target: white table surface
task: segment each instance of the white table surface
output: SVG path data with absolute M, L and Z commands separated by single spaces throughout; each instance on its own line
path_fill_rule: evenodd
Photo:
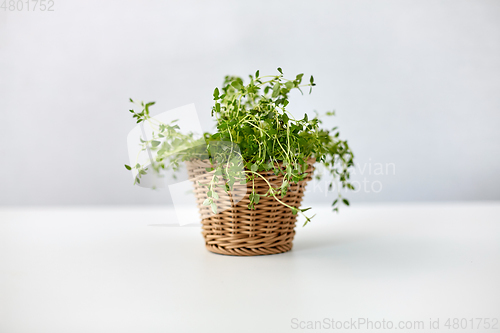
M 212 254 L 205 250 L 199 227 L 177 227 L 171 224 L 172 210 L 152 207 L 0 208 L 0 333 L 153 332 L 332 332 L 323 325 L 323 329 L 293 329 L 299 325 L 306 328 L 309 321 L 365 319 L 373 322 L 385 320 L 394 324 L 423 321 L 425 329 L 404 331 L 430 332 L 429 320 L 440 320 L 439 327 L 431 332 L 500 332 L 500 322 L 495 328 L 464 329 L 448 329 L 445 325 L 447 319 L 500 318 L 500 203 L 451 203 L 435 204 L 358 205 L 342 210 L 340 214 L 330 213 L 327 207 L 320 207 L 314 222 L 304 228 L 298 226 L 293 251 L 284 254 L 254 257 L 234 257 Z M 370 331 L 358 324 L 352 331 Z

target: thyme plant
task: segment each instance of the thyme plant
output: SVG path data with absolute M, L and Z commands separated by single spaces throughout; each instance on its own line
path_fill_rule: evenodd
M 259 71 L 249 77 L 249 81 L 246 85 L 241 77 L 226 76 L 221 89 L 215 88 L 213 95 L 214 105 L 211 112 L 216 121 L 216 133 L 204 133 L 203 138 L 195 140 L 192 133 L 183 134 L 175 123 L 167 124 L 161 123 L 150 117 L 149 109 L 154 103 L 138 103 L 141 108 L 140 113 L 130 109 L 137 123 L 146 122 L 154 129 L 152 138 L 147 141 L 141 140 L 141 152 L 150 149 L 157 151 L 155 160 L 151 162 L 151 168 L 158 170 L 163 169 L 178 170 L 181 162 L 206 156 L 211 160 L 213 166 L 206 171 L 214 171 L 212 181 L 207 184 L 200 184 L 207 188 L 207 198 L 203 205 L 210 205 L 214 213 L 218 212 L 215 202 L 219 198 L 213 188 L 219 184 L 220 177 L 225 181 L 224 189 L 229 192 L 237 182 L 243 184 L 254 181 L 257 177 L 263 179 L 268 184 L 269 189 L 265 196 L 271 196 L 292 210 L 293 214 L 301 213 L 306 218 L 306 224 L 313 218 L 304 214 L 309 208 L 302 209 L 290 206 L 281 200 L 286 194 L 291 184 L 302 180 L 306 177 L 307 161 L 312 158 L 324 165 L 326 169 L 333 177 L 329 185 L 329 190 L 335 185 L 339 196 L 332 202 L 333 210 L 338 212 L 341 203 L 349 206 L 349 201 L 342 196 L 341 189 L 354 189 L 349 179 L 354 156 L 347 142 L 339 138 L 339 133 L 336 127 L 330 130 L 319 127 L 322 123 L 317 113 L 311 119 L 306 113 L 302 119 L 296 119 L 287 109 L 290 91 L 296 89 L 303 93 L 302 89 L 308 87 L 310 93 L 315 85 L 313 75 L 307 83 L 303 83 L 303 74 L 299 74 L 292 78 L 285 78 L 282 69 L 278 68 L 278 75 L 260 76 Z M 229 142 L 238 146 L 240 151 L 232 151 L 234 159 L 214 148 L 219 142 Z M 280 187 L 274 187 L 261 173 L 270 171 L 283 177 Z M 252 187 L 248 209 L 254 209 L 258 204 L 261 196 Z M 124 165 L 129 170 L 135 168 L 138 172 L 135 182 L 139 183 L 141 177 L 149 170 L 144 166 L 137 164 L 133 166 Z M 327 112 L 326 116 L 332 116 L 335 112 Z

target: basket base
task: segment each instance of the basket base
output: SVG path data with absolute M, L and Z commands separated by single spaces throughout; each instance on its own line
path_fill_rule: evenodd
M 207 250 L 213 253 L 224 255 L 237 256 L 250 256 L 269 255 L 283 253 L 290 251 L 294 245 L 291 243 L 288 244 L 282 245 L 274 247 L 250 248 L 245 247 L 239 248 L 234 248 L 228 249 L 221 247 L 217 245 L 212 245 L 206 244 Z

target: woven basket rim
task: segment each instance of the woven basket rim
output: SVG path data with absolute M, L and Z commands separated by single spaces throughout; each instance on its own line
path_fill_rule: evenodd
M 186 163 L 194 163 L 202 165 L 212 166 L 215 165 L 211 163 L 209 159 L 203 159 L 193 158 L 193 159 L 183 161 Z M 309 157 L 306 161 L 307 164 L 312 164 L 316 163 L 317 159 L 314 157 Z M 278 161 L 278 165 L 282 165 L 282 162 L 284 161 Z

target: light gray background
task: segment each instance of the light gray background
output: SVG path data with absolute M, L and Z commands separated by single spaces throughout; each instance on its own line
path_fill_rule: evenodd
M 349 196 L 354 201 L 500 200 L 499 178 L 500 72 L 500 1 L 178 1 L 55 1 L 54 12 L 0 11 L 0 205 L 113 204 L 171 203 L 168 191 L 157 192 L 132 186 L 131 176 L 122 165 L 127 162 L 126 134 L 135 125 L 128 112 L 128 98 L 158 101 L 153 114 L 195 102 L 205 131 L 212 129 L 210 114 L 212 92 L 226 74 L 246 75 L 260 69 L 262 74 L 274 73 L 279 65 L 289 77 L 301 72 L 315 75 L 317 86 L 310 96 L 293 95 L 292 110 L 297 116 L 315 109 L 321 112 L 336 109 L 338 116 L 326 126 L 339 125 L 343 137 L 348 139 L 364 172 L 358 171 L 354 178 L 382 185 L 381 191 L 362 190 Z M 376 167 L 375 163 L 393 163 L 396 170 L 380 175 L 369 174 L 369 166 Z M 323 201 L 332 199 L 333 194 L 325 195 L 319 187 L 310 186 L 308 200 Z

